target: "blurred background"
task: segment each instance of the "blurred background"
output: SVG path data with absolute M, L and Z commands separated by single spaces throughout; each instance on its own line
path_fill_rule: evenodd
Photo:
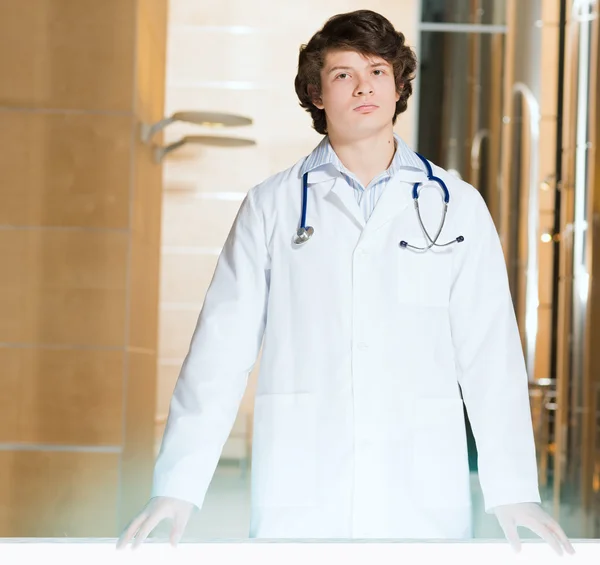
M 227 232 L 248 189 L 309 153 L 320 140 L 293 92 L 299 47 L 334 14 L 367 8 L 386 15 L 417 52 L 420 66 L 408 110 L 399 120 L 395 130 L 410 146 L 477 187 L 486 199 L 502 239 L 530 378 L 530 392 L 544 505 L 573 537 L 600 537 L 600 299 L 597 273 L 600 269 L 600 184 L 598 72 L 600 68 L 597 0 L 283 0 L 0 0 L 0 537 L 114 537 L 148 499 L 153 462 L 161 440 L 171 394 Z M 253 395 L 259 359 L 202 511 L 193 516 L 187 538 L 247 538 Z M 501 537 L 494 519 L 484 514 L 477 478 L 476 449 L 470 438 L 476 537 Z

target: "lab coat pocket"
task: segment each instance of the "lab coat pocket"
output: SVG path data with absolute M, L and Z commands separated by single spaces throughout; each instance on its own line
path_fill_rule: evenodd
M 412 465 L 413 473 L 413 490 L 418 504 L 425 508 L 463 508 L 470 505 L 470 482 L 467 445 L 463 406 L 462 399 L 428 398 L 418 400 L 415 406 L 415 422 Z
M 252 483 L 253 504 L 262 507 L 301 507 L 314 506 L 316 502 L 316 472 L 317 424 L 316 399 L 314 394 L 306 393 L 292 393 L 290 394 L 275 394 L 257 395 L 255 399 L 255 420 L 253 450 Z
M 401 248 L 398 252 L 398 272 L 397 295 L 400 303 L 424 306 L 436 306 L 447 307 L 449 303 L 451 282 L 452 254 L 451 249 L 431 249 L 425 252 Z

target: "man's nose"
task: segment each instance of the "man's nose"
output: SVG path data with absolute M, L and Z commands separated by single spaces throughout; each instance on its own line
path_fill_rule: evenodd
M 372 86 L 368 81 L 364 80 L 359 84 L 357 85 L 356 94 L 360 96 L 363 95 L 369 94 L 373 94 L 374 90 Z

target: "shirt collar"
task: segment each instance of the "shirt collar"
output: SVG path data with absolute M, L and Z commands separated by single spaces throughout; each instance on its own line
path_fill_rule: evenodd
M 324 169 L 328 167 L 332 167 L 339 172 L 348 175 L 353 176 L 340 161 L 329 141 L 329 137 L 325 136 L 319 144 L 305 160 L 300 171 L 300 175 L 320 169 Z M 395 154 L 389 167 L 386 172 L 389 176 L 393 176 L 399 169 L 416 169 L 421 172 L 426 172 L 423 163 L 404 141 L 395 133 L 393 133 L 397 145 Z

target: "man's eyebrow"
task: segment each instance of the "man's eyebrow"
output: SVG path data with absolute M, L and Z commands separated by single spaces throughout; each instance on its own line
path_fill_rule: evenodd
M 353 68 L 352 67 L 344 66 L 334 66 L 327 71 L 327 75 L 335 71 L 342 70 L 353 70 Z M 368 66 L 372 67 L 386 66 L 389 64 L 384 61 L 379 62 L 372 63 Z

